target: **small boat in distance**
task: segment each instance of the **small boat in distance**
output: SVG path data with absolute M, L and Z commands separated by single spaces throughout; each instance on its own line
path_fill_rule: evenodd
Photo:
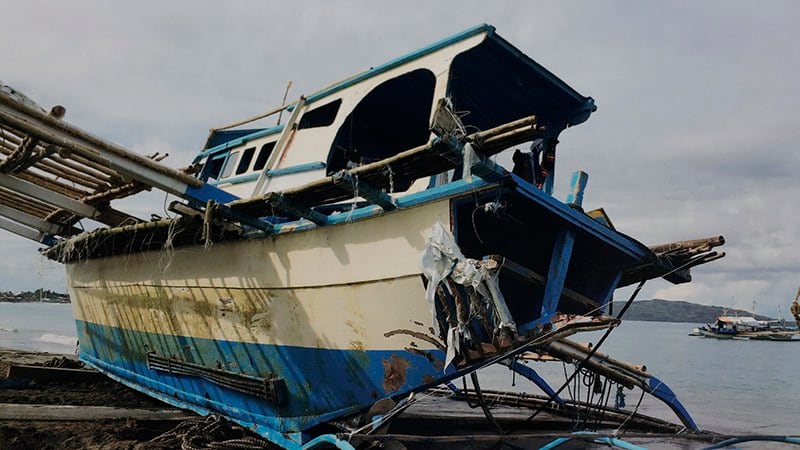
M 759 320 L 749 316 L 740 317 L 724 316 L 719 316 L 714 324 L 708 324 L 701 327 L 694 328 L 690 336 L 699 336 L 718 339 L 747 340 L 790 341 L 800 341 L 800 334 L 793 330 L 778 326 L 772 326 L 769 321 Z

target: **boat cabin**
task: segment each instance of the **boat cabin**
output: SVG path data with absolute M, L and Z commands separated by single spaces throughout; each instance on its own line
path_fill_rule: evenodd
M 717 332 L 726 333 L 748 332 L 765 331 L 769 329 L 769 324 L 765 321 L 756 320 L 755 318 L 747 316 L 739 317 L 721 316 L 717 318 L 715 325 Z
M 334 84 L 274 111 L 285 109 L 289 117 L 285 123 L 265 128 L 220 128 L 211 131 L 204 149 L 194 159 L 198 178 L 241 198 L 293 188 L 338 172 L 388 158 L 401 152 L 427 143 L 436 137 L 430 126 L 440 101 L 445 101 L 457 116 L 465 134 L 487 129 L 532 115 L 546 131 L 529 157 L 516 157 L 517 172 L 550 193 L 552 189 L 555 149 L 559 133 L 565 128 L 585 121 L 596 108 L 591 98 L 582 96 L 495 33 L 492 26 L 481 25 Z M 390 194 L 416 192 L 458 179 L 462 172 L 457 169 L 444 174 L 421 179 L 395 179 Z M 500 161 L 512 161 L 509 156 Z

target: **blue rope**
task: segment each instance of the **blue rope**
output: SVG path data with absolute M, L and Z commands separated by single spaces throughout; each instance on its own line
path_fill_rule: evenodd
M 627 450 L 648 450 L 644 447 L 638 446 L 620 439 L 612 437 L 602 436 L 592 437 L 592 432 L 580 432 L 574 433 L 575 437 L 561 437 L 540 448 L 539 450 L 551 450 L 567 442 L 572 439 L 577 439 L 592 441 L 598 443 L 602 443 Z

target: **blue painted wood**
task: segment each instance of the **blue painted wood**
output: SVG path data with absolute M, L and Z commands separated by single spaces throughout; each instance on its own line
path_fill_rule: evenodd
M 236 196 L 218 188 L 208 183 L 204 183 L 198 187 L 188 186 L 184 194 L 187 199 L 205 205 L 208 200 L 213 200 L 218 203 L 226 203 L 240 199 Z
M 693 419 L 686 409 L 678 399 L 676 395 L 665 383 L 653 376 L 651 376 L 649 381 L 648 392 L 669 406 L 671 410 L 675 413 L 686 427 L 695 432 L 700 431 Z
M 319 161 L 290 166 L 278 169 L 268 170 L 267 176 L 273 177 L 293 174 L 316 170 L 322 169 L 327 166 L 324 162 Z M 246 174 L 213 181 L 208 184 L 216 186 L 222 184 L 235 184 L 253 181 L 257 180 L 261 173 L 249 173 Z
M 267 173 L 267 176 L 273 177 L 286 175 L 322 169 L 326 168 L 326 162 L 316 161 L 282 168 L 269 170 Z
M 599 300 L 604 307 L 603 311 L 607 314 L 612 314 L 611 306 L 611 302 L 613 298 L 613 293 L 616 289 L 621 279 L 623 272 L 619 270 L 615 277 L 608 285 L 606 289 L 603 293 L 598 300 Z
M 284 125 L 277 126 L 261 130 L 216 146 L 212 148 L 202 151 L 194 158 L 193 163 L 199 162 L 203 157 L 225 151 L 250 141 L 256 139 L 278 133 L 282 131 L 284 127 Z
M 558 396 L 556 392 L 535 370 L 530 367 L 515 360 L 514 360 L 509 367 L 510 369 L 534 383 L 545 393 L 549 396 L 554 399 L 554 401 L 560 405 L 564 405 L 564 400 Z
M 572 253 L 575 236 L 575 232 L 570 229 L 563 229 L 559 234 L 555 242 L 547 277 L 540 320 L 547 321 L 555 314 L 563 289 Z
M 543 192 L 549 195 L 553 194 L 554 185 L 555 171 L 555 167 L 552 167 L 549 171 L 545 180 L 542 188 Z
M 231 177 L 221 180 L 215 180 L 208 183 L 215 186 L 222 184 L 236 184 L 253 181 L 257 180 L 260 174 L 258 173 L 250 173 L 248 174 Z
M 309 95 L 306 100 L 306 104 L 310 104 L 360 82 L 386 72 L 397 67 L 451 45 L 479 34 L 484 33 L 490 36 L 494 33 L 495 29 L 493 26 L 486 24 L 481 24 L 449 37 L 429 45 L 418 50 L 383 64 L 370 69 L 343 81 Z
M 510 175 L 517 183 L 517 191 L 526 196 L 531 198 L 544 207 L 550 212 L 566 220 L 580 231 L 587 232 L 631 258 L 640 259 L 644 258 L 650 254 L 650 250 L 641 243 L 608 228 L 593 220 L 587 215 L 573 209 L 531 185 L 515 175 Z
M 581 171 L 574 171 L 570 179 L 570 192 L 566 199 L 566 203 L 574 206 L 581 207 L 586 186 L 588 179 L 588 173 Z
M 305 430 L 319 423 L 349 414 L 375 402 L 374 394 L 381 398 L 391 395 L 400 395 L 429 384 L 428 379 L 442 377 L 442 372 L 428 358 L 444 360 L 444 351 L 430 350 L 427 356 L 401 350 L 344 350 L 205 339 L 192 336 L 177 336 L 146 332 L 77 321 L 78 336 L 80 343 L 80 358 L 105 373 L 116 376 L 130 386 L 174 405 L 204 414 L 214 410 L 240 422 L 258 424 L 280 432 L 296 432 Z M 269 373 L 285 380 L 288 392 L 288 400 L 286 406 L 278 407 L 255 396 L 229 389 L 202 378 L 152 370 L 147 366 L 145 354 L 149 350 L 213 368 L 220 361 L 223 369 L 255 374 Z M 384 361 L 399 357 L 410 363 L 404 381 L 395 391 L 387 392 L 384 387 Z M 120 345 L 107 346 L 109 338 Z
M 374 204 L 376 204 L 386 211 L 396 210 L 396 206 L 391 196 L 382 190 L 375 187 L 353 176 L 345 170 L 343 170 L 333 175 L 332 179 L 334 184 L 341 189 L 357 197 L 361 197 Z

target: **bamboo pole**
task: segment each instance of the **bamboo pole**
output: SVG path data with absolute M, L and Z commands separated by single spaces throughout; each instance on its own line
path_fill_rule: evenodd
M 613 358 L 608 355 L 597 351 L 594 355 L 599 359 L 610 364 L 631 372 L 639 376 L 646 377 L 650 377 L 650 374 L 646 370 L 646 366 L 638 366 L 622 361 Z M 584 352 L 591 351 L 588 347 L 567 339 L 562 339 L 559 341 L 569 346 Z
M 190 176 L 155 162 L 143 156 L 133 153 L 118 145 L 104 140 L 66 122 L 49 115 L 29 106 L 20 103 L 1 93 L 0 94 L 0 104 L 24 116 L 22 117 L 1 111 L 0 119 L 8 125 L 28 134 L 35 134 L 41 140 L 67 148 L 85 157 L 95 160 L 100 163 L 104 163 L 101 152 L 106 152 L 114 156 L 151 170 L 172 179 L 194 187 L 202 186 L 202 181 Z M 55 129 L 67 135 L 71 140 L 50 130 Z
M 31 167 L 59 178 L 63 178 L 89 188 L 96 190 L 102 190 L 105 186 L 97 181 L 89 179 L 89 178 L 78 172 L 63 166 L 59 167 L 59 165 L 51 161 L 39 161 Z M 2 145 L 0 145 L 0 152 L 6 155 L 10 155 L 13 151 Z
M 507 133 L 507 132 L 519 129 L 524 129 L 528 130 L 535 129 L 537 123 L 536 116 L 532 115 L 510 122 L 501 125 L 487 130 L 471 134 L 472 135 L 467 136 L 467 141 L 481 143 L 486 140 L 499 135 Z
M 561 359 L 571 359 L 579 361 L 585 361 L 585 367 L 596 373 L 600 374 L 621 384 L 630 389 L 634 387 L 645 387 L 644 382 L 613 368 L 603 365 L 595 355 L 589 359 L 585 359 L 588 353 L 584 350 L 579 350 L 571 347 L 560 342 L 552 342 L 547 347 L 547 352 Z
M 71 160 L 71 158 L 64 158 L 56 154 L 49 158 L 56 163 L 75 170 L 95 179 L 111 184 L 113 179 L 111 175 L 98 171 L 84 165 Z
M 19 197 L 13 197 L 4 192 L 0 192 L 0 203 L 5 204 L 5 205 L 33 215 L 37 215 L 41 218 L 47 217 L 51 211 L 47 206 L 34 203 Z
M 90 192 L 79 188 L 61 183 L 56 180 L 28 171 L 14 175 L 18 178 L 38 185 L 42 187 L 66 196 L 76 199 L 90 194 Z
M 209 131 L 212 133 L 216 131 L 221 131 L 232 128 L 262 119 L 273 115 L 281 112 L 291 106 L 297 103 L 296 101 L 291 103 L 285 103 L 282 105 L 266 112 L 244 119 L 223 125 L 218 127 L 211 128 Z

